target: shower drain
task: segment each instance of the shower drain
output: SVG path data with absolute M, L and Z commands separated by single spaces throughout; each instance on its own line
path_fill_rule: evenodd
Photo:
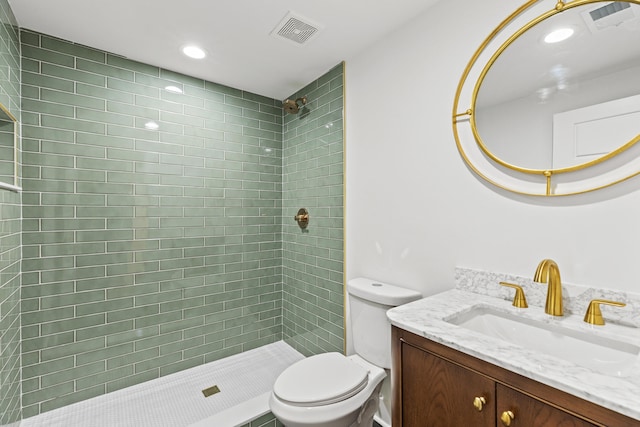
M 215 394 L 219 393 L 220 391 L 219 387 L 216 385 L 213 386 L 205 389 L 201 391 L 205 397 L 205 398 Z

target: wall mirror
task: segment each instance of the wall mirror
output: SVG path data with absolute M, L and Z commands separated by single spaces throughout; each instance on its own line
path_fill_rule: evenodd
M 456 94 L 453 113 L 454 136 L 462 157 L 474 172 L 495 185 L 518 193 L 551 196 L 575 194 L 606 187 L 640 174 L 640 99 L 640 0 L 613 1 L 575 0 L 570 2 L 537 0 L 527 2 L 506 19 L 492 32 L 475 53 L 464 72 Z
M 0 189 L 5 189 L 13 191 L 20 191 L 21 189 L 18 185 L 18 123 L 15 117 L 4 105 L 0 104 Z

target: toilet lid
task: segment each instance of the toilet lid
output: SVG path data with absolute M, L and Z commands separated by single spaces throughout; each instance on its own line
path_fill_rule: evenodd
M 338 402 L 347 399 L 361 391 L 366 385 L 368 381 L 368 371 L 361 366 L 339 353 L 324 353 L 326 354 L 315 355 L 295 363 L 285 370 L 276 380 L 273 391 L 278 398 L 295 406 L 319 406 Z

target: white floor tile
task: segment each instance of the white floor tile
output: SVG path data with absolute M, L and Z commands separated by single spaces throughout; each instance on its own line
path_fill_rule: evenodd
M 156 427 L 160 426 L 175 427 L 187 426 L 223 413 L 231 416 L 230 420 L 238 420 L 238 413 L 246 413 L 245 423 L 262 414 L 249 412 L 264 411 L 261 396 L 270 391 L 276 378 L 284 369 L 304 356 L 285 343 L 280 341 L 256 349 L 160 378 L 51 411 L 23 420 L 21 427 Z M 202 390 L 217 384 L 221 392 L 206 398 L 202 395 Z M 226 411 L 244 402 L 253 402 L 257 404 L 244 405 L 242 410 Z

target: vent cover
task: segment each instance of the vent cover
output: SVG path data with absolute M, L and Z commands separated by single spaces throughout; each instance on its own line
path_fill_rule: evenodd
M 598 8 L 589 12 L 594 22 L 612 15 L 625 9 L 629 9 L 631 7 L 629 3 L 619 2 L 613 2 Z
M 638 15 L 638 7 L 636 6 L 632 7 L 631 3 L 625 2 L 612 2 L 603 6 L 599 6 L 588 11 L 581 13 L 587 25 L 593 33 L 604 29 L 610 27 L 618 26 L 627 22 L 635 20 Z
M 305 18 L 295 15 L 290 11 L 274 29 L 271 33 L 272 36 L 289 40 L 299 45 L 302 45 L 318 35 L 319 32 L 322 27 Z

